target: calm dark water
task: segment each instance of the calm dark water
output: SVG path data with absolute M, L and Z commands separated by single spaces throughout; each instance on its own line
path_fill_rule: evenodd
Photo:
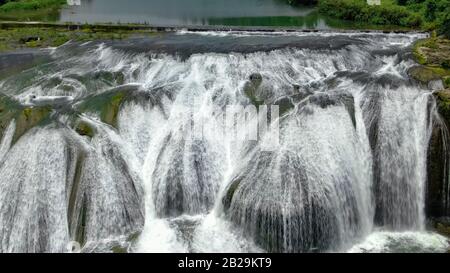
M 292 7 L 283 0 L 126 0 L 81 0 L 81 5 L 64 8 L 61 12 L 60 21 L 66 22 L 97 23 L 147 23 L 152 25 L 191 26 L 223 25 L 230 26 L 293 26 L 307 28 L 327 29 L 336 23 L 318 15 L 315 9 L 307 7 Z

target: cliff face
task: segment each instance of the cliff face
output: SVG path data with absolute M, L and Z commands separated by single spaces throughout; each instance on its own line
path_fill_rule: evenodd
M 437 114 L 433 119 L 433 128 L 430 140 L 428 155 L 428 179 L 426 201 L 426 210 L 428 217 L 437 218 L 450 215 L 449 184 L 449 169 L 450 155 L 448 149 L 450 143 L 448 129 L 450 125 L 450 72 L 449 68 L 450 60 L 450 40 L 446 39 L 442 37 L 438 37 L 433 33 L 429 39 L 424 39 L 417 42 L 414 47 L 413 52 L 416 60 L 420 65 L 409 70 L 409 74 L 412 78 L 434 90 L 434 95 L 436 100 Z
M 430 141 L 428 155 L 428 168 L 427 203 L 427 215 L 436 218 L 450 215 L 450 202 L 449 198 L 450 194 L 449 189 L 449 169 L 450 155 L 448 149 L 450 143 L 448 130 L 450 123 L 450 89 L 437 92 L 435 94 L 439 116 L 435 118 L 433 130 Z

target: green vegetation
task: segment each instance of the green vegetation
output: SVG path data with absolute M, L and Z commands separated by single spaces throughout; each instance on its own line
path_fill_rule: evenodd
M 36 10 L 46 8 L 54 7 L 58 7 L 58 8 L 62 5 L 67 3 L 67 1 L 65 0 L 20 0 L 18 1 L 8 1 L 0 7 L 0 11 L 5 12 L 21 10 L 23 11 L 26 10 Z
M 306 5 L 317 5 L 320 13 L 329 17 L 355 22 L 364 23 L 368 25 L 389 26 L 397 26 L 430 31 L 435 30 L 449 38 L 450 36 L 450 0 L 380 0 L 381 5 L 369 5 L 367 0 L 285 0 L 290 4 L 295 5 L 299 4 Z
M 400 26 L 418 29 L 431 30 L 437 29 L 442 34 L 450 35 L 450 0 L 381 0 L 381 5 L 369 5 L 366 0 L 320 0 L 318 3 L 319 11 L 323 14 L 340 19 L 358 22 L 365 22 L 376 25 L 391 25 Z
M 368 5 L 366 0 L 321 0 L 319 3 L 319 11 L 324 14 L 345 20 L 348 20 L 360 22 L 365 22 L 376 25 L 395 25 L 407 27 L 420 27 L 423 21 L 422 17 L 418 13 L 410 11 L 406 7 L 397 5 L 390 1 L 382 1 L 380 5 Z
M 49 21 L 56 21 L 59 16 L 59 10 L 61 6 L 67 3 L 66 0 L 15 0 L 17 1 L 8 0 L 2 4 L 0 0 L 0 20 L 11 20 L 28 21 L 32 20 Z
M 16 121 L 16 129 L 13 138 L 13 143 L 16 143 L 18 139 L 22 136 L 29 130 L 35 126 L 41 123 L 46 121 L 50 114 L 52 110 L 48 107 L 25 107 L 21 105 L 13 99 L 5 95 L 0 94 L 0 137 L 2 137 L 6 128 L 13 119 Z
M 415 59 L 423 66 L 412 68 L 409 72 L 410 76 L 421 82 L 425 83 L 431 81 L 431 80 L 442 79 L 445 88 L 450 88 L 450 40 L 438 37 L 434 31 L 430 38 L 417 41 L 414 46 L 413 51 Z

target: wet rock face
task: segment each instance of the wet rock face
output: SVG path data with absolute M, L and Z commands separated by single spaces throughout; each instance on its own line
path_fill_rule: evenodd
M 446 187 L 448 179 L 448 170 L 449 156 L 445 152 L 445 142 L 448 142 L 446 136 L 446 129 L 436 124 L 433 129 L 432 135 L 430 141 L 428 153 L 428 164 L 427 162 L 428 179 L 426 195 L 426 212 L 428 217 L 438 217 L 447 215 L 447 204 L 449 200 L 446 200 L 448 195 L 448 191 L 446 191 Z
M 421 66 L 417 66 L 410 68 L 408 71 L 408 75 L 412 78 L 416 80 L 424 86 L 433 90 L 437 90 L 443 88 L 443 84 L 441 75 L 440 75 L 430 68 L 429 67 Z
M 254 73 L 249 76 L 249 81 L 245 83 L 244 90 L 243 90 L 246 97 L 250 99 L 251 103 L 255 105 L 256 106 L 260 105 L 264 103 L 265 98 L 262 88 L 261 90 L 262 81 L 263 83 L 263 78 L 261 74 L 257 73 Z
M 173 132 L 165 138 L 163 145 L 164 147 L 158 156 L 158 164 L 153 173 L 153 200 L 157 215 L 161 217 L 175 217 L 184 214 L 193 215 L 203 213 L 208 213 L 212 208 L 218 192 L 220 183 L 223 178 L 222 174 L 223 170 L 217 160 L 221 155 L 215 153 L 208 141 L 202 140 L 188 140 L 177 133 Z
M 449 173 L 450 155 L 448 149 L 450 142 L 449 133 L 448 129 L 450 124 L 450 90 L 446 90 L 435 93 L 438 112 L 440 116 L 434 118 L 433 129 L 429 144 L 427 165 L 428 177 L 426 201 L 426 212 L 428 217 L 435 217 L 450 216 L 450 202 Z
M 289 112 L 281 122 L 280 142 L 281 147 L 275 151 L 265 151 L 258 146 L 228 186 L 222 201 L 227 217 L 238 226 L 261 247 L 270 252 L 312 252 L 338 249 L 342 242 L 350 240 L 364 230 L 365 222 L 360 212 L 364 211 L 358 190 L 355 170 L 362 171 L 365 167 L 344 165 L 339 157 L 346 158 L 343 153 L 357 150 L 351 136 L 354 129 L 351 119 L 344 104 L 338 100 L 327 97 L 307 100 L 294 112 Z M 333 143 L 333 149 L 323 149 L 318 152 L 313 148 L 325 143 Z M 333 117 L 335 124 L 326 124 L 322 121 Z M 320 166 L 312 167 L 314 162 L 321 162 Z M 344 131 L 333 130 L 336 125 Z M 325 132 L 337 132 L 332 136 Z M 359 180 L 360 186 L 365 183 Z M 365 215 L 371 215 L 366 210 Z
M 79 163 L 76 184 L 74 188 L 70 219 L 71 226 L 71 236 L 81 243 L 101 240 L 110 237 L 115 237 L 132 234 L 138 232 L 143 228 L 144 222 L 143 191 L 141 182 L 126 161 L 126 157 L 118 144 L 113 141 L 114 137 L 100 128 L 100 132 L 91 139 L 92 148 L 85 152 Z
M 86 241 L 94 241 L 116 236 L 122 236 L 139 232 L 144 225 L 143 192 L 138 180 L 132 175 L 119 148 L 113 144 L 103 134 L 102 139 L 103 147 L 96 146 L 94 137 L 92 145 L 86 143 L 70 129 L 53 123 L 43 127 L 34 127 L 21 137 L 6 155 L 6 160 L 0 166 L 0 185 L 2 189 L 0 205 L 0 252 L 65 252 L 67 243 L 74 240 L 80 243 L 82 247 Z
M 450 237 L 450 217 L 441 217 L 437 218 L 434 218 L 433 221 L 433 226 L 437 232 L 447 237 Z
M 314 199 L 312 195 L 313 189 L 308 184 L 305 170 L 298 168 L 298 162 L 294 155 L 287 155 L 282 157 L 283 167 L 283 173 L 281 177 L 280 184 L 276 183 L 268 173 L 256 171 L 273 167 L 277 159 L 274 154 L 262 152 L 250 163 L 253 167 L 237 178 L 232 182 L 223 201 L 224 207 L 232 221 L 243 228 L 245 232 L 254 238 L 255 242 L 269 252 L 311 252 L 329 249 L 338 244 L 334 235 L 339 233 L 337 219 L 333 214 L 333 209 Z M 295 181 L 291 180 L 295 176 Z
M 0 93 L 0 139 L 2 138 L 3 132 L 11 121 L 15 119 L 16 127 L 13 139 L 13 143 L 17 142 L 19 138 L 23 135 L 29 130 L 35 126 L 43 122 L 48 118 L 52 111 L 51 107 L 41 107 L 39 106 L 25 107 L 21 105 L 15 100 L 7 96 Z

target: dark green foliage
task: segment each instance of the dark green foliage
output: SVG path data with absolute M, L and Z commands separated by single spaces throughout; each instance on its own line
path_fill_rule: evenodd
M 450 6 L 448 6 L 444 15 L 442 16 L 439 29 L 439 33 L 443 35 L 447 38 L 450 39 Z
M 380 5 L 368 5 L 366 0 L 321 0 L 319 3 L 319 9 L 321 13 L 334 17 L 340 18 L 340 19 L 367 23 L 377 25 L 394 25 L 417 28 L 422 24 L 422 17 L 418 14 L 407 9 L 406 7 L 388 3 Z
M 450 0 L 382 0 L 380 5 L 369 6 L 366 0 L 321 0 L 318 5 L 321 13 L 334 17 L 345 20 L 360 22 L 377 25 L 394 25 L 413 28 L 421 28 L 427 30 L 439 29 L 440 34 L 444 34 L 449 38 L 450 12 Z
M 0 11 L 5 12 L 13 11 L 18 10 L 36 10 L 46 8 L 59 7 L 68 2 L 65 0 L 25 0 L 13 1 L 3 0 L 4 3 L 0 0 L 0 4 L 2 4 L 0 7 Z

